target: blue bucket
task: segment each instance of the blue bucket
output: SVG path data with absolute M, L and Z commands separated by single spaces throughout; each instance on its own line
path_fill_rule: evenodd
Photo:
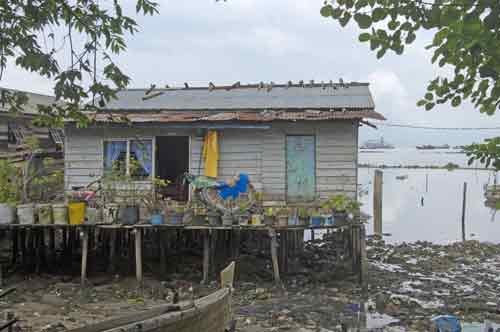
M 314 226 L 321 226 L 322 222 L 322 219 L 324 219 L 320 216 L 314 216 L 312 217 L 311 218 L 311 225 Z
M 164 216 L 161 214 L 153 214 L 152 216 L 151 214 L 150 223 L 153 225 L 160 225 L 164 223 Z

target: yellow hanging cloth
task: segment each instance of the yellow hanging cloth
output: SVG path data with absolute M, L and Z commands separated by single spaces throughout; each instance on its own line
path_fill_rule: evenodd
M 203 150 L 203 154 L 205 170 L 204 172 L 205 176 L 216 178 L 218 174 L 218 165 L 219 155 L 218 140 L 217 131 L 211 130 L 206 134 Z

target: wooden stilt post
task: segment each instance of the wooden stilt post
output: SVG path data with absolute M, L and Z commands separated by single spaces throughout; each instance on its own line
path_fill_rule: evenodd
M 116 255 L 116 251 L 117 233 L 117 229 L 110 229 L 109 231 L 110 235 L 109 246 L 109 264 L 108 269 L 110 273 L 114 273 L 116 270 L 116 258 L 115 260 Z
M 16 229 L 12 229 L 11 233 L 12 245 L 12 250 L 11 265 L 13 266 L 17 263 L 18 255 L 18 247 L 19 249 L 18 240 L 18 230 Z
M 466 230 L 465 223 L 466 209 L 466 205 L 467 187 L 467 182 L 464 182 L 463 191 L 462 213 L 461 223 L 462 229 L 462 241 L 465 242 L 466 240 Z
M 202 284 L 206 284 L 208 281 L 209 276 L 210 250 L 210 230 L 204 230 L 203 233 L 203 275 Z
M 271 257 L 273 266 L 274 278 L 274 280 L 277 285 L 281 285 L 281 281 L 280 277 L 279 266 L 277 250 L 278 247 L 276 231 L 275 230 L 271 228 L 269 231 L 269 235 L 271 239 L 270 244 Z
M 380 170 L 375 170 L 374 183 L 373 209 L 374 221 L 374 234 L 381 238 L 383 233 L 382 224 L 382 212 L 383 180 L 383 172 Z
M 162 277 L 166 274 L 167 270 L 166 261 L 166 256 L 167 238 L 167 233 L 160 228 L 158 230 L 159 234 L 160 262 L 160 273 Z
M 362 286 L 363 290 L 367 290 L 368 284 L 368 263 L 366 247 L 366 229 L 364 225 L 363 224 L 360 228 L 360 235 L 359 233 L 360 239 L 360 282 Z
M 84 228 L 82 231 L 81 237 L 82 245 L 81 268 L 81 286 L 84 287 L 87 279 L 87 269 L 88 249 L 88 231 Z
M 136 278 L 138 283 L 142 285 L 143 279 L 142 255 L 142 229 L 140 228 L 136 228 L 134 229 L 135 235 L 135 249 L 136 271 Z

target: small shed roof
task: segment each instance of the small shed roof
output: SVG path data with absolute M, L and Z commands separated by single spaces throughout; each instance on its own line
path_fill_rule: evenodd
M 0 88 L 0 98 L 1 100 L 2 95 L 2 91 L 7 91 L 11 93 L 18 92 L 25 93 L 28 98 L 27 104 L 23 105 L 23 109 L 22 113 L 28 115 L 34 115 L 38 114 L 38 110 L 37 105 L 43 105 L 47 106 L 56 103 L 54 96 L 45 95 L 31 92 L 17 90 L 4 88 Z M 3 113 L 9 112 L 9 105 L 0 101 L 0 114 Z
M 177 88 L 157 89 L 128 89 L 118 92 L 117 99 L 109 102 L 103 109 L 114 111 L 145 111 L 149 110 L 164 111 L 216 111 L 281 110 L 340 109 L 373 110 L 375 106 L 367 83 L 325 84 L 303 84 L 297 85 L 287 84 L 283 85 L 261 84 L 221 86 Z

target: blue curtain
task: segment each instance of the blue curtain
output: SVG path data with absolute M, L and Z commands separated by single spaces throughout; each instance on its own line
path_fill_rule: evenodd
M 109 142 L 105 142 L 104 150 L 104 165 L 106 169 L 111 169 L 113 165 L 113 161 L 114 163 L 120 156 L 121 155 L 126 154 L 127 146 L 127 145 L 126 141 L 107 141 Z
M 143 168 L 149 177 L 152 173 L 152 140 L 142 140 L 140 141 L 132 141 L 130 147 L 130 153 L 133 153 L 137 159 L 137 160 Z

